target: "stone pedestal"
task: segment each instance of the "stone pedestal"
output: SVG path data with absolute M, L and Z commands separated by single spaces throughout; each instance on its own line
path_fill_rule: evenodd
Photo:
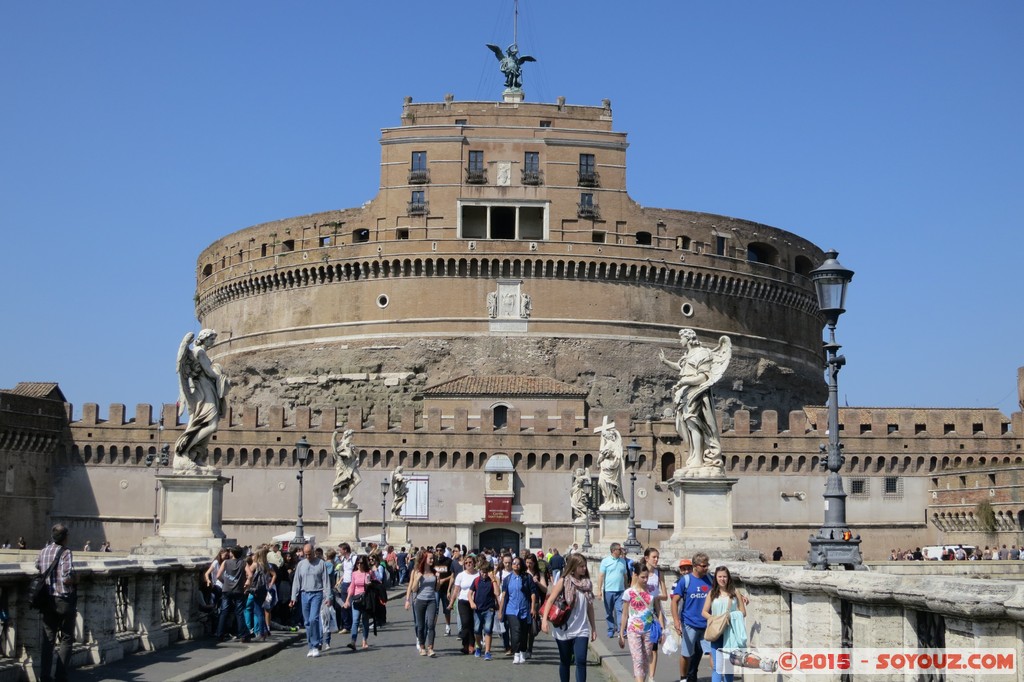
M 165 474 L 156 476 L 162 489 L 160 508 L 160 523 L 157 535 L 144 538 L 141 544 L 131 550 L 131 554 L 175 556 L 199 556 L 210 557 L 222 548 L 234 543 L 227 539 L 222 528 L 223 500 L 223 488 L 229 480 L 216 473 L 197 475 Z
M 328 508 L 326 512 L 328 523 L 327 536 L 324 542 L 324 546 L 334 547 L 343 542 L 349 543 L 354 552 L 359 542 L 359 517 L 362 509 L 356 507 L 349 508 Z
M 403 519 L 393 519 L 388 523 L 387 534 L 387 538 L 388 544 L 396 547 L 407 546 L 411 544 L 408 535 L 408 523 Z
M 628 510 L 601 511 L 603 510 L 598 510 L 600 537 L 605 544 L 609 544 L 613 542 L 624 543 L 628 534 L 629 514 Z M 594 530 L 592 526 L 591 532 L 592 534 L 592 544 L 594 543 L 593 534 Z
M 746 542 L 736 539 L 733 531 L 732 488 L 739 479 L 717 476 L 709 477 L 677 478 L 667 484 L 673 495 L 673 533 L 669 540 L 660 547 L 663 556 L 671 557 L 673 563 L 683 557 L 689 558 L 697 551 L 707 552 L 712 561 L 726 560 L 733 561 L 741 560 L 754 561 L 759 560 L 759 552 L 748 547 Z

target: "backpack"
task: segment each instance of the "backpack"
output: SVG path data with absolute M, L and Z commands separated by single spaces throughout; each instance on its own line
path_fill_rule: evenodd
M 474 582 L 473 587 L 473 597 L 478 611 L 496 610 L 497 604 L 494 593 L 494 585 L 492 579 L 482 580 L 479 575 Z

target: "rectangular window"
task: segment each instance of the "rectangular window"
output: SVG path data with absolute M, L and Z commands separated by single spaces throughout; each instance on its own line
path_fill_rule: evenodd
M 579 154 L 578 181 L 579 186 L 590 187 L 595 187 L 599 186 L 595 157 L 593 154 Z
M 319 246 L 322 247 L 330 246 L 332 240 L 330 236 L 321 236 L 319 239 Z
M 425 192 L 422 190 L 411 191 L 411 202 L 415 204 L 421 204 L 425 203 Z
M 421 190 L 412 190 L 407 211 L 409 215 L 425 215 L 427 211 L 427 206 L 425 198 L 425 191 Z
M 467 119 L 463 118 L 461 119 L 455 119 L 455 125 L 466 125 L 467 123 Z
M 486 171 L 484 165 L 484 154 L 482 150 L 469 151 L 466 181 L 469 184 L 486 184 L 487 180 Z
M 413 151 L 411 157 L 411 170 L 416 171 L 421 171 L 426 170 L 427 164 L 427 151 Z
M 884 478 L 884 486 L 883 497 L 890 499 L 899 499 L 903 497 L 903 482 L 901 477 L 889 476 Z
M 552 124 L 553 123 L 549 120 L 541 120 L 539 123 L 539 127 L 544 128 L 550 128 Z
M 679 250 L 689 250 L 691 245 L 691 239 L 686 236 L 677 236 L 676 239 L 676 248 Z
M 470 171 L 482 171 L 484 168 L 484 160 L 483 151 L 469 151 L 469 165 L 468 167 Z
M 527 151 L 524 156 L 524 170 L 531 172 L 537 172 L 540 170 L 539 157 L 539 152 L 533 152 Z
M 724 256 L 726 253 L 726 238 L 721 236 L 716 236 L 716 255 L 720 256 Z
M 593 208 L 593 193 L 580 193 L 580 207 L 582 208 L 586 207 Z
M 396 240 L 409 240 L 409 232 L 408 228 L 396 228 Z
M 425 519 L 429 518 L 429 477 L 422 475 L 411 475 L 407 477 L 408 488 L 408 492 L 405 503 L 400 513 L 404 518 Z
M 855 478 L 850 481 L 851 496 L 867 496 L 869 491 L 868 484 L 868 480 L 863 478 Z

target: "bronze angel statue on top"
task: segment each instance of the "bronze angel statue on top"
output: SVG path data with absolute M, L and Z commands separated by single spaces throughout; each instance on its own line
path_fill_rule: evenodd
M 659 360 L 679 372 L 679 377 L 672 390 L 672 398 L 676 416 L 676 428 L 678 435 L 689 443 L 689 454 L 685 464 L 686 473 L 680 472 L 682 476 L 703 476 L 724 475 L 724 462 L 721 452 L 721 440 L 711 388 L 723 375 L 731 361 L 732 347 L 729 337 L 721 336 L 717 347 L 710 349 L 703 347 L 692 329 L 685 328 L 678 332 L 685 352 L 678 362 L 668 361 L 663 351 L 659 351 Z
M 218 428 L 219 421 L 227 412 L 226 397 L 231 384 L 219 365 L 211 362 L 206 351 L 213 345 L 218 334 L 212 329 L 203 329 L 196 339 L 192 332 L 186 334 L 179 347 L 176 366 L 179 379 L 179 393 L 178 412 L 179 416 L 187 409 L 189 416 L 187 426 L 174 445 L 173 470 L 177 473 L 207 473 L 207 469 L 200 466 L 207 456 L 207 444 Z M 194 347 L 190 348 L 194 338 Z
M 485 45 L 495 54 L 500 63 L 500 70 L 505 76 L 505 85 L 507 89 L 521 89 L 522 85 L 521 77 L 522 71 L 522 64 L 528 62 L 536 62 L 535 58 L 531 56 L 518 57 L 518 46 L 514 43 L 507 48 L 507 52 L 503 52 L 500 47 L 492 44 Z

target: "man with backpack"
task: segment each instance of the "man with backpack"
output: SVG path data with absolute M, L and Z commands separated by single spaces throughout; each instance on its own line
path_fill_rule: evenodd
M 63 524 L 55 524 L 51 530 L 51 541 L 41 551 L 35 564 L 40 574 L 45 574 L 48 596 L 45 606 L 42 610 L 43 638 L 41 657 L 41 680 L 48 682 L 53 679 L 51 672 L 53 655 L 58 636 L 60 641 L 57 651 L 56 681 L 67 681 L 76 622 L 77 578 L 73 569 L 72 551 L 67 546 L 69 531 Z
M 684 679 L 688 682 L 697 682 L 697 674 L 703 651 L 701 644 L 707 624 L 702 614 L 706 598 L 714 584 L 709 574 L 709 556 L 705 553 L 698 551 L 691 560 L 681 558 L 679 565 L 681 575 L 672 592 L 672 614 L 675 628 L 681 639 L 680 654 L 680 680 Z M 692 575 L 686 568 L 692 568 Z

